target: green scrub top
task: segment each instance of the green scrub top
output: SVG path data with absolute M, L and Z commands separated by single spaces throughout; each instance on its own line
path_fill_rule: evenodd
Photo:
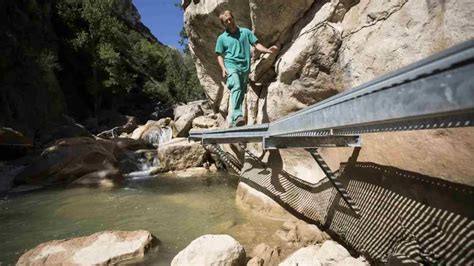
M 244 73 L 250 73 L 251 51 L 250 46 L 255 44 L 258 40 L 254 33 L 248 29 L 240 27 L 238 29 L 235 33 L 231 33 L 226 30 L 219 36 L 216 43 L 215 52 L 224 56 L 224 64 L 226 69 L 230 72 L 234 70 Z

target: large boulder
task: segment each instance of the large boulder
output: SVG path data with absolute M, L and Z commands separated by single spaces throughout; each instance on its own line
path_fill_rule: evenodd
M 196 142 L 191 142 L 186 139 L 182 138 L 178 138 L 162 145 L 158 149 L 158 157 L 160 161 L 160 171 L 162 172 L 174 170 L 182 170 L 188 168 L 201 166 L 207 161 L 209 156 L 207 151 L 203 147 L 200 143 Z
M 175 108 L 175 125 L 177 133 L 177 137 L 187 137 L 190 129 L 191 129 L 193 121 L 196 117 L 202 116 L 204 113 L 202 107 L 197 103 L 192 104 L 179 106 Z
M 171 263 L 172 266 L 204 265 L 227 265 L 231 266 L 244 265 L 246 258 L 245 251 L 240 243 L 230 236 L 226 235 L 204 235 L 194 240 L 183 250 L 178 253 L 174 258 Z
M 196 117 L 192 122 L 192 128 L 199 129 L 217 128 L 221 125 L 225 124 L 225 121 L 220 114 L 211 114 L 209 115 Z
M 108 186 L 113 182 L 118 182 L 122 178 L 119 170 L 117 157 L 119 156 L 121 151 L 118 145 L 112 141 L 96 140 L 89 138 L 72 138 L 59 140 L 44 150 L 40 157 L 18 174 L 16 178 L 16 183 L 28 183 L 42 185 L 51 185 L 65 183 L 69 183 L 82 178 L 84 184 L 93 185 L 99 185 L 103 184 Z
M 179 119 L 182 116 L 187 114 L 189 110 L 192 106 L 199 106 L 202 111 L 203 111 L 205 115 L 208 115 L 212 113 L 212 109 L 208 101 L 206 100 L 196 100 L 198 101 L 189 102 L 186 104 L 181 103 L 174 105 L 173 110 L 173 116 L 175 121 Z
M 57 240 L 50 241 L 39 245 L 23 254 L 18 260 L 17 265 L 114 265 L 132 259 L 136 259 L 143 258 L 146 252 L 154 243 L 154 237 L 150 232 L 142 230 L 136 231 L 104 231 L 87 236 L 69 239 Z

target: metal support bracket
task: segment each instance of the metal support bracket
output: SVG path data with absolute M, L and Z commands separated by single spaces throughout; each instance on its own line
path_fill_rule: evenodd
M 320 155 L 317 150 L 317 148 L 308 148 L 310 149 L 306 149 L 312 156 L 323 171 L 342 198 L 353 211 L 358 215 L 360 215 L 360 209 L 355 202 L 350 196 L 347 191 L 342 185 L 342 184 L 337 178 L 324 160 Z

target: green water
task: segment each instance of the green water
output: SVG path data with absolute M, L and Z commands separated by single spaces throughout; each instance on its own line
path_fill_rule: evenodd
M 148 230 L 161 241 L 159 248 L 151 252 L 141 263 L 152 265 L 169 265 L 173 257 L 194 239 L 204 234 L 229 234 L 243 244 L 247 251 L 261 242 L 272 243 L 272 235 L 282 225 L 281 221 L 269 219 L 235 207 L 235 191 L 238 178 L 221 174 L 214 174 L 205 178 L 199 177 L 179 177 L 169 174 L 150 179 L 132 181 L 120 188 L 109 190 L 86 188 L 49 189 L 15 196 L 10 195 L 0 201 L 0 265 L 14 264 L 26 250 L 46 241 L 87 235 L 104 230 Z

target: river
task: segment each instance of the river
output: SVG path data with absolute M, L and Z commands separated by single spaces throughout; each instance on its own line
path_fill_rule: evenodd
M 169 265 L 174 256 L 196 238 L 205 234 L 229 234 L 243 244 L 247 252 L 256 245 L 262 242 L 269 244 L 274 243 L 273 234 L 281 226 L 282 221 L 270 219 L 238 208 L 235 203 L 235 192 L 238 181 L 238 177 L 223 173 L 215 173 L 202 177 L 171 174 L 163 174 L 157 177 L 132 180 L 122 187 L 108 190 L 93 188 L 58 188 L 41 190 L 23 194 L 9 195 L 0 200 L 0 265 L 14 264 L 25 251 L 49 240 L 83 236 L 106 230 L 148 230 L 160 240 L 161 244 L 146 256 L 141 265 Z

